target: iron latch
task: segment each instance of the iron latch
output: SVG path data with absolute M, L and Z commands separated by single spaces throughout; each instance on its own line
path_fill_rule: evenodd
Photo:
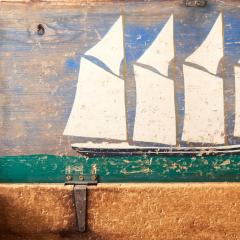
M 86 223 L 87 205 L 87 186 L 85 185 L 74 185 L 73 191 L 74 195 L 74 201 L 76 212 L 77 224 L 79 233 L 80 232 L 85 232 L 86 230 Z
M 87 206 L 87 185 L 97 185 L 98 181 L 98 178 L 96 172 L 96 167 L 92 166 L 90 175 L 84 174 L 83 173 L 83 168 L 80 166 L 79 168 L 73 167 L 68 166 L 66 169 L 66 180 L 65 185 L 73 185 L 73 192 L 76 215 L 78 230 L 81 233 L 86 231 Z
M 64 184 L 69 185 L 74 185 L 73 188 L 73 192 L 74 200 L 76 215 L 78 231 L 81 232 L 85 232 L 86 230 L 86 226 L 87 208 L 87 185 L 96 185 L 97 183 L 97 179 L 96 181 L 92 181 L 88 182 L 82 181 L 75 182 L 73 181 L 67 182 Z

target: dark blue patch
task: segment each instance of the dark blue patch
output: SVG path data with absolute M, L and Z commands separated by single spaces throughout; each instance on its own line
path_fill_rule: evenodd
M 225 27 L 224 28 L 225 48 L 225 53 L 235 64 L 240 58 L 240 22 L 239 13 L 233 13 L 229 12 L 231 13 L 225 13 L 224 18 Z
M 75 59 L 69 58 L 71 59 L 67 59 L 66 64 L 66 66 L 67 68 L 72 70 L 73 69 L 78 69 L 79 67 L 79 61 L 78 61 Z

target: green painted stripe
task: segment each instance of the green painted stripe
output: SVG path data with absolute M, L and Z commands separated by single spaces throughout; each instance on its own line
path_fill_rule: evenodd
M 179 182 L 214 181 L 240 181 L 240 156 L 228 156 L 182 157 L 166 157 L 162 156 L 154 157 L 120 157 L 98 158 L 87 158 L 71 156 L 39 155 L 28 155 L 24 156 L 4 156 L 0 157 L 0 182 L 19 183 L 39 182 L 40 183 L 60 183 L 65 181 L 66 172 L 70 172 L 74 179 L 78 179 L 80 169 L 83 168 L 83 174 L 89 174 L 93 166 L 96 166 L 99 182 Z

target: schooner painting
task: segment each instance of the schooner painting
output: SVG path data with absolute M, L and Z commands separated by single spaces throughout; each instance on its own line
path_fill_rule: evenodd
M 69 4 L 66 8 L 59 4 L 53 6 L 42 2 L 40 9 L 33 4 L 17 4 L 16 8 L 6 3 L 1 4 L 0 49 L 1 60 L 0 77 L 0 182 L 63 182 L 71 176 L 73 180 L 79 180 L 82 174 L 86 180 L 94 172 L 100 182 L 221 181 L 239 181 L 240 137 L 240 18 L 238 1 L 228 0 L 219 1 L 209 0 L 205 7 L 186 7 L 182 1 L 125 1 L 93 3 L 85 5 L 79 3 Z
M 104 155 L 123 154 L 139 155 L 143 154 L 152 155 L 166 154 L 175 155 L 203 154 L 212 155 L 234 152 L 240 152 L 240 145 L 225 146 L 225 137 L 224 90 L 223 79 L 218 73 L 218 66 L 224 55 L 223 15 L 220 13 L 207 36 L 200 46 L 189 56 L 185 60 L 183 67 L 184 80 L 185 108 L 183 131 L 181 140 L 188 143 L 209 144 L 205 146 L 189 147 L 177 146 L 176 133 L 177 126 L 176 115 L 174 81 L 168 75 L 169 63 L 175 58 L 174 41 L 174 17 L 172 13 L 162 29 L 151 44 L 133 66 L 136 85 L 136 113 L 133 134 L 133 138 L 129 140 L 127 125 L 127 120 L 124 80 L 119 76 L 120 64 L 124 57 L 124 49 L 122 16 L 117 20 L 100 42 L 85 53 L 86 57 L 82 57 L 80 67 L 77 90 L 71 114 L 64 132 L 64 135 L 104 139 L 108 141 L 102 143 L 86 142 L 73 144 L 72 147 L 82 154 L 91 155 Z M 108 72 L 87 59 L 88 55 L 98 58 L 109 68 Z M 236 88 L 238 90 L 239 74 L 239 67 L 235 66 Z M 140 145 L 137 142 L 159 144 L 159 146 Z M 235 121 L 235 134 L 239 131 L 237 126 L 239 120 Z M 238 104 L 238 93 L 236 99 L 236 111 Z M 119 141 L 112 144 L 111 140 Z

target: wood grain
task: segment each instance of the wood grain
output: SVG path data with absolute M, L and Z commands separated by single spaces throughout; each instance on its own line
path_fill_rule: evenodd
M 240 183 L 204 183 L 202 184 L 102 184 L 88 188 L 88 216 L 88 230 L 86 234 L 77 233 L 76 219 L 73 203 L 72 188 L 59 185 L 0 185 L 0 239 L 49 239 L 53 240 L 68 239 L 136 239 L 161 239 L 168 240 L 177 239 L 186 240 L 221 239 L 236 240 L 240 238 L 239 230 L 240 226 L 240 206 L 239 202 L 240 192 Z
M 227 1 L 209 1 L 207 8 L 185 8 L 180 1 L 153 1 L 147 2 L 137 1 L 93 3 L 81 6 L 77 3 L 64 5 L 34 2 L 27 4 L 1 2 L 0 17 L 0 151 L 1 155 L 41 154 L 42 153 L 60 155 L 75 155 L 70 147 L 71 143 L 85 141 L 90 139 L 65 137 L 62 134 L 69 115 L 75 95 L 79 66 L 79 61 L 82 55 L 102 38 L 120 14 L 125 14 L 125 45 L 127 57 L 127 83 L 129 131 L 131 139 L 134 125 L 136 98 L 135 84 L 132 65 L 151 43 L 161 29 L 172 12 L 175 19 L 176 58 L 170 69 L 170 76 L 176 72 L 176 91 L 178 126 L 178 139 L 180 139 L 182 132 L 184 108 L 184 102 L 182 66 L 184 59 L 192 53 L 201 43 L 208 33 L 219 12 L 224 11 L 225 29 L 225 65 L 218 70 L 224 72 L 227 127 L 229 138 L 229 144 L 239 143 L 239 139 L 233 138 L 234 110 L 234 82 L 233 67 L 240 58 L 240 29 L 239 1 Z M 45 29 L 45 35 L 38 35 L 37 27 L 40 23 Z M 62 3 L 58 1 L 53 3 Z

